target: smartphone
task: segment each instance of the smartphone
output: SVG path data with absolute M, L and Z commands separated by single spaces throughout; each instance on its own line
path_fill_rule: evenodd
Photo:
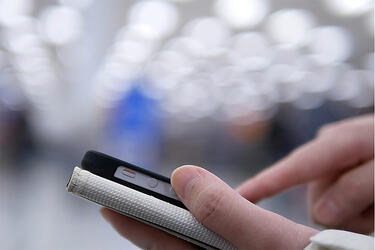
M 94 151 L 88 151 L 84 156 L 81 163 L 81 168 L 94 174 L 141 192 L 152 196 L 182 208 L 186 209 L 183 203 L 179 200 L 170 183 L 170 179 L 166 177 L 145 169 L 102 153 Z
M 99 152 L 93 151 L 88 151 L 84 156 L 81 162 L 81 166 L 75 168 L 71 177 L 67 185 L 67 190 L 74 194 L 109 208 L 139 221 L 157 228 L 194 244 L 202 249 L 236 249 L 233 245 L 198 222 L 179 199 L 171 186 L 170 179 L 161 175 Z

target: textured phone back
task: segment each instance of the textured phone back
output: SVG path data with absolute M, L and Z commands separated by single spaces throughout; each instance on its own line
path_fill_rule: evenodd
M 169 232 L 186 240 L 193 239 L 219 249 L 236 249 L 233 245 L 215 233 L 205 227 L 195 219 L 189 211 L 135 190 L 93 174 L 85 170 L 75 167 L 70 181 L 67 187 L 67 190 L 77 195 L 122 213 L 146 222 L 157 225 L 161 229 L 165 228 L 167 232 Z

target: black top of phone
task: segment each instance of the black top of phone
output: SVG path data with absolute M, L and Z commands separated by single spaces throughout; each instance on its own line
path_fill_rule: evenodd
M 169 178 L 126 162 L 96 151 L 89 150 L 84 156 L 81 163 L 81 168 L 92 173 L 115 182 L 152 196 L 180 207 L 186 209 L 184 205 L 177 197 L 171 187 Z M 148 185 L 142 185 L 143 180 Z

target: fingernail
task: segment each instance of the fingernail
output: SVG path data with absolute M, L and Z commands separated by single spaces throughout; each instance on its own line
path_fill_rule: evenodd
M 337 206 L 332 199 L 325 199 L 320 201 L 319 201 L 315 209 L 315 219 L 320 223 L 328 225 L 331 225 L 335 223 L 339 217 L 339 210 Z
M 182 166 L 173 171 L 172 175 L 171 176 L 171 183 L 174 190 L 179 197 L 183 199 L 188 196 L 189 193 L 193 183 L 196 178 L 200 176 L 200 174 L 198 170 L 200 168 L 193 166 Z

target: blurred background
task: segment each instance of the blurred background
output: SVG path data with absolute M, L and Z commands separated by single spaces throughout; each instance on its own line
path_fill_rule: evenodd
M 171 1 L 145 0 L 139 1 L 107 0 L 0 0 L 0 243 L 2 249 L 138 249 L 115 233 L 99 215 L 99 206 L 65 193 L 65 187 L 74 166 L 79 165 L 85 151 L 95 149 L 168 176 L 177 167 L 184 164 L 195 164 L 210 170 L 234 187 L 287 154 L 296 147 L 313 138 L 318 128 L 324 124 L 350 117 L 373 112 L 374 88 L 374 0 L 213 0 L 201 1 L 187 0 Z M 304 186 L 263 202 L 259 205 L 304 224 L 312 225 L 307 216 Z

